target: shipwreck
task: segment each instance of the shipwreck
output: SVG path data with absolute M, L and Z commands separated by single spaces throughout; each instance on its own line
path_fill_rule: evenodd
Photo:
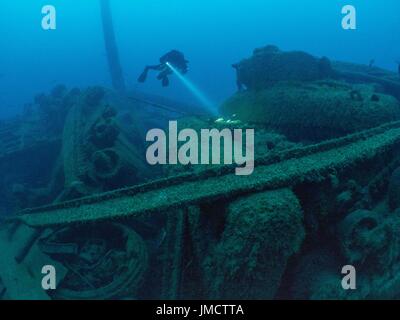
M 253 175 L 237 176 L 233 165 L 150 167 L 145 159 L 145 133 L 147 128 L 167 125 L 169 120 L 176 119 L 186 127 L 198 130 L 205 126 L 228 126 L 207 114 L 191 115 L 203 112 L 154 97 L 116 93 L 99 87 L 82 90 L 57 87 L 49 94 L 40 94 L 20 117 L 0 124 L 0 171 L 2 175 L 0 209 L 4 218 L 0 230 L 0 297 L 4 299 L 341 299 L 400 298 L 400 250 L 400 80 L 396 73 L 374 67 L 332 61 L 302 52 L 284 52 L 271 45 L 254 51 L 253 56 L 236 64 L 238 80 L 246 89 L 235 94 L 220 107 L 223 118 L 235 117 L 236 121 L 229 122 L 230 128 L 255 128 L 256 161 Z M 350 264 L 357 269 L 359 291 L 346 291 L 341 288 L 341 268 Z M 53 265 L 57 270 L 57 289 L 45 291 L 41 287 L 42 265 Z M 150 105 L 163 106 L 155 111 Z

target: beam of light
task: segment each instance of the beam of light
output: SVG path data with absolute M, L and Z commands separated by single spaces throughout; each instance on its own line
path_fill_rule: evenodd
M 193 84 L 190 80 L 185 77 L 172 65 L 168 62 L 167 61 L 167 65 L 182 82 L 191 92 L 202 104 L 205 107 L 213 114 L 217 114 L 215 106 L 205 95 L 202 91 Z

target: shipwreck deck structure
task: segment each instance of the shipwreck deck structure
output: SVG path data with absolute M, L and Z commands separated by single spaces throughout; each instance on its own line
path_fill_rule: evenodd
M 333 172 L 342 172 L 348 168 L 360 168 L 364 162 L 397 150 L 400 143 L 400 122 L 399 121 L 337 139 L 310 146 L 288 150 L 256 160 L 255 171 L 250 177 L 235 176 L 233 167 L 222 167 L 217 169 L 207 170 L 199 174 L 184 175 L 156 181 L 146 184 L 97 195 L 63 203 L 23 211 L 15 219 L 33 227 L 42 227 L 74 223 L 79 223 L 129 217 L 139 217 L 149 213 L 162 212 L 208 202 L 233 199 L 257 192 L 282 188 L 290 188 L 306 181 L 315 181 L 322 180 Z

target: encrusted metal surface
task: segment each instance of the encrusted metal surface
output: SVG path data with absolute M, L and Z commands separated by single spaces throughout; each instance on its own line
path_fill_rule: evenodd
M 400 141 L 400 122 L 398 121 L 369 130 L 315 145 L 286 151 L 257 160 L 254 173 L 246 177 L 235 175 L 232 167 L 224 167 L 213 170 L 206 170 L 200 174 L 178 176 L 142 185 L 50 206 L 23 211 L 17 218 L 28 225 L 37 227 L 81 222 L 85 222 L 141 215 L 154 212 L 164 212 L 168 210 L 209 201 L 216 201 L 220 199 L 227 199 L 255 192 L 293 186 L 304 181 L 310 181 L 320 179 L 334 170 L 339 171 L 358 164 L 392 150 Z

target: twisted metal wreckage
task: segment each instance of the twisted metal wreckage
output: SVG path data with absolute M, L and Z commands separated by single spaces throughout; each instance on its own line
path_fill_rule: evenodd
M 80 92 L 53 93 L 52 104 L 43 96 L 37 102 L 47 109 L 57 101 L 56 108 L 68 105 L 62 132 L 52 138 L 26 142 L 23 134 L 8 136 L 22 129 L 14 123 L 2 128 L 3 171 L 11 159 L 20 161 L 36 150 L 39 157 L 45 154 L 53 163 L 47 186 L 26 191 L 22 186 L 15 186 L 13 192 L 23 210 L 7 219 L 1 227 L 0 294 L 6 299 L 95 299 L 118 298 L 148 299 L 203 298 L 207 299 L 340 298 L 398 298 L 399 287 L 400 201 L 400 112 L 396 98 L 400 96 L 400 82 L 390 74 L 373 72 L 360 66 L 332 63 L 336 74 L 336 80 L 306 79 L 264 79 L 266 73 L 254 74 L 254 70 L 262 70 L 262 62 L 272 70 L 268 59 L 273 56 L 275 62 L 310 57 L 297 53 L 284 53 L 273 47 L 268 47 L 241 63 L 238 76 L 248 89 L 222 106 L 223 112 L 235 111 L 246 122 L 246 115 L 235 99 L 244 99 L 253 91 L 252 84 L 261 84 L 265 90 L 276 90 L 276 82 L 301 81 L 292 88 L 294 93 L 306 82 L 308 87 L 307 92 L 318 92 L 328 85 L 325 95 L 346 90 L 346 102 L 368 107 L 371 100 L 375 110 L 394 104 L 393 112 L 375 117 L 376 123 L 369 123 L 340 137 L 312 141 L 316 133 L 309 129 L 308 144 L 291 144 L 286 148 L 278 148 L 279 142 L 268 142 L 269 151 L 257 157 L 254 172 L 251 176 L 236 176 L 232 166 L 221 166 L 172 175 L 146 182 L 154 173 L 145 163 L 143 150 L 130 139 L 143 135 L 131 113 L 117 112 L 106 103 L 100 88 Z M 344 264 L 354 264 L 357 269 L 359 290 L 353 292 L 341 290 L 340 271 Z M 41 287 L 42 265 L 55 265 L 57 272 L 57 290 L 44 292 Z M 268 127 L 290 136 L 298 128 L 264 119 Z M 352 88 L 356 82 L 380 84 L 380 92 Z M 51 157 L 42 150 L 53 150 L 55 155 Z M 280 78 L 284 70 L 278 68 Z M 289 88 L 293 82 L 284 82 Z

